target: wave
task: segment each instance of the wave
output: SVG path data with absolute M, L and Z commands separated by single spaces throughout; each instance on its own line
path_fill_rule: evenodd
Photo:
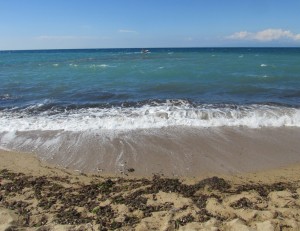
M 115 67 L 117 66 L 113 66 L 105 64 L 92 64 L 88 66 L 90 67 L 88 68 L 94 68 L 92 69 L 99 68 L 104 68 Z
M 146 103 L 123 104 L 119 106 L 99 107 L 86 107 L 80 108 L 72 107 L 66 108 L 54 106 L 37 105 L 22 109 L 8 109 L 0 111 L 0 132 L 11 131 L 53 130 L 77 131 L 100 130 L 130 130 L 169 127 L 178 126 L 197 127 L 201 128 L 206 127 L 222 127 L 227 126 L 231 127 L 242 126 L 251 128 L 272 127 L 280 127 L 285 126 L 300 127 L 300 109 L 281 105 L 264 105 L 254 104 L 250 105 L 216 104 L 207 104 L 197 105 L 185 100 L 168 100 L 164 101 L 153 101 Z
M 15 98 L 13 97 L 9 94 L 2 94 L 4 95 L 0 95 L 0 100 L 10 100 Z

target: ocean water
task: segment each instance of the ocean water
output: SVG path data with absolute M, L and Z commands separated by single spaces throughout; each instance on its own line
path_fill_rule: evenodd
M 111 49 L 65 50 L 17 51 L 0 51 L 0 132 L 46 130 L 83 131 L 94 130 L 127 130 L 157 128 L 176 126 L 205 127 L 242 126 L 253 128 L 265 127 L 300 126 L 300 48 L 191 48 L 187 49 L 151 49 L 150 53 L 142 54 L 139 49 Z
M 100 171 L 117 173 L 126 171 L 127 166 L 134 167 L 139 174 L 162 172 L 171 174 L 180 172 L 184 175 L 195 175 L 205 170 L 220 169 L 226 172 L 249 170 L 259 162 L 261 166 L 269 165 L 269 158 L 262 157 L 258 162 L 258 156 L 270 152 L 278 158 L 271 163 L 295 162 L 299 160 L 300 94 L 300 48 L 191 48 L 187 49 L 150 49 L 150 53 L 144 54 L 138 49 L 51 50 L 29 51 L 0 51 L 0 148 L 36 153 L 41 159 L 61 166 L 86 171 Z M 231 160 L 238 158 L 238 165 Z

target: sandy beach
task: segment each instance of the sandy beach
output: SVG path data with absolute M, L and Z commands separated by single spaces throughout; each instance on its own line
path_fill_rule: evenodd
M 161 175 L 154 175 L 150 177 L 139 177 L 133 174 L 135 169 L 128 169 L 128 176 L 108 175 L 87 175 L 78 171 L 62 169 L 42 163 L 33 154 L 0 151 L 0 177 L 1 181 L 0 192 L 0 230 L 300 230 L 300 224 L 300 178 L 300 163 L 281 168 L 257 171 L 250 173 L 228 174 L 211 174 L 195 177 L 168 178 Z

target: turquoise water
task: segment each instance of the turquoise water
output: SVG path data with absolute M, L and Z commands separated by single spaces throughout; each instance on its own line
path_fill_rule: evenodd
M 252 127 L 269 126 L 300 126 L 299 112 L 300 100 L 300 48 L 191 48 L 189 49 L 151 49 L 150 53 L 142 54 L 139 49 L 50 50 L 32 51 L 0 51 L 0 130 L 53 130 L 60 129 L 71 130 L 94 129 L 133 129 L 183 125 L 188 126 L 248 126 Z

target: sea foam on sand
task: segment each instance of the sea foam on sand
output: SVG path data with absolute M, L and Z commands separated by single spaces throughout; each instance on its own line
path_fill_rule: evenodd
M 41 131 L 11 132 L 4 132 L 0 134 L 1 145 L 8 149 L 37 153 L 38 157 L 50 163 L 86 172 L 125 173 L 127 168 L 134 168 L 136 174 L 148 176 L 154 173 L 163 173 L 167 175 L 196 176 L 207 172 L 224 173 L 250 172 L 287 165 L 300 161 L 299 151 L 300 147 L 299 139 L 300 135 L 300 128 L 291 127 L 250 129 L 240 127 L 234 128 L 230 127 L 212 128 L 202 128 L 173 127 L 167 128 L 126 131 L 112 131 L 108 132 L 102 131 L 95 132 Z

